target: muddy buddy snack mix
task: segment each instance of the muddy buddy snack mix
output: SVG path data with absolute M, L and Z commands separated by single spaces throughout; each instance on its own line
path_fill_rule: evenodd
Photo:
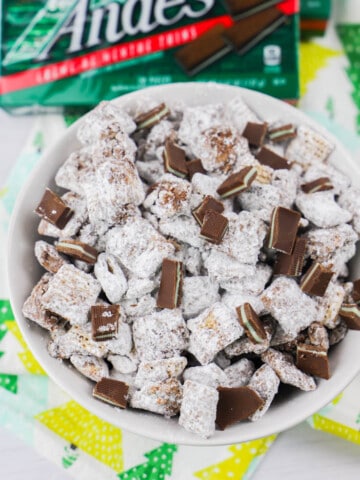
M 227 0 L 29 0 L 1 0 L 0 5 L 0 106 L 9 109 L 53 108 L 60 107 L 92 107 L 104 99 L 110 99 L 143 87 L 186 81 L 214 81 L 249 88 L 292 101 L 298 99 L 298 52 L 299 0 L 289 0 L 266 2 L 250 2 Z M 156 109 L 153 115 L 146 112 L 136 118 L 137 128 L 151 128 L 159 120 L 166 117 L 166 109 L 155 105 Z M 93 133 L 90 129 L 87 133 L 89 139 Z M 92 131 L 101 128 L 101 123 Z
M 261 420 L 278 394 L 286 399 L 282 383 L 302 391 L 312 391 L 332 375 L 331 348 L 344 338 L 348 329 L 360 330 L 360 279 L 349 283 L 347 263 L 354 254 L 359 234 L 356 228 L 357 195 L 351 194 L 350 181 L 330 164 L 335 144 L 309 125 L 285 124 L 251 109 L 240 96 L 226 103 L 191 106 L 167 104 L 145 98 L 133 108 L 123 109 L 114 102 L 102 103 L 79 122 L 77 133 L 81 147 L 69 155 L 54 177 L 57 186 L 68 190 L 64 195 L 47 189 L 34 212 L 40 217 L 39 234 L 48 237 L 35 242 L 35 257 L 45 271 L 23 306 L 23 314 L 49 332 L 48 354 L 67 363 L 94 382 L 93 396 L 122 409 L 143 410 L 175 419 L 184 428 L 205 438 L 238 422 Z

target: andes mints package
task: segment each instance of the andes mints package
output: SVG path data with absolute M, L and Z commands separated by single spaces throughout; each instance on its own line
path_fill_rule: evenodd
M 331 12 L 331 0 L 301 0 L 300 5 L 301 5 L 300 12 L 300 22 L 301 32 L 302 36 L 323 35 L 325 32 L 327 25 Z
M 176 0 L 65 0 L 0 0 L 1 27 L 0 106 L 7 109 L 25 109 L 49 107 L 90 107 L 105 99 L 109 99 L 140 88 L 166 83 L 190 81 L 214 81 L 251 88 L 283 99 L 294 100 L 298 99 L 298 44 L 299 0 Z

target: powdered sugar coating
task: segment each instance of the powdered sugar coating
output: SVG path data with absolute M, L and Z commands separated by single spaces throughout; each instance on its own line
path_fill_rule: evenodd
M 116 303 L 120 301 L 127 289 L 127 280 L 117 260 L 113 255 L 104 252 L 99 255 L 94 266 L 94 273 L 108 299 L 112 303 Z
M 318 309 L 318 321 L 323 325 L 331 329 L 336 327 L 335 326 L 340 322 L 340 318 L 338 318 L 338 314 L 345 297 L 345 290 L 342 285 L 336 282 L 331 281 L 329 284 L 323 297 L 317 297 Z
M 226 376 L 225 382 L 221 383 L 221 386 L 234 388 L 244 386 L 248 384 L 255 370 L 255 366 L 253 362 L 246 358 L 242 358 L 236 362 L 226 368 L 225 368 L 224 372 Z
M 297 163 L 306 169 L 309 166 L 326 161 L 334 148 L 333 144 L 321 134 L 312 129 L 312 128 L 305 125 L 300 125 L 297 129 L 297 136 L 291 140 L 286 150 L 286 157 L 290 163 L 293 162 Z
M 257 370 L 252 377 L 249 382 L 249 386 L 255 390 L 261 397 L 265 402 L 254 414 L 249 417 L 250 421 L 255 421 L 259 419 L 266 413 L 270 406 L 275 396 L 278 391 L 280 380 L 273 369 L 268 365 L 264 364 Z
M 74 354 L 70 357 L 70 361 L 74 366 L 77 370 L 85 376 L 96 382 L 100 381 L 104 377 L 109 377 L 109 370 L 107 364 L 103 359 L 94 356 L 86 355 Z
M 67 259 L 60 254 L 53 245 L 41 240 L 40 240 L 35 243 L 34 253 L 40 265 L 44 268 L 51 273 L 56 273 L 60 269 L 63 264 L 69 263 Z
M 218 366 L 214 363 L 209 363 L 208 365 L 191 367 L 186 369 L 183 376 L 185 382 L 188 380 L 215 388 L 226 383 L 227 377 L 224 371 Z
M 182 400 L 182 385 L 176 378 L 170 378 L 159 382 L 147 383 L 138 390 L 134 391 L 131 395 L 130 402 L 130 406 L 134 408 L 147 410 L 156 413 L 163 415 L 167 417 L 171 417 L 179 413 Z
M 135 386 L 140 388 L 146 384 L 151 383 L 164 381 L 170 378 L 179 378 L 187 364 L 186 358 L 178 356 L 179 357 L 174 357 L 152 361 L 144 361 L 139 364 L 135 379 Z
M 308 193 L 299 193 L 296 199 L 296 205 L 303 215 L 315 225 L 324 228 L 334 227 L 341 224 L 349 222 L 352 218 L 352 214 L 338 205 L 334 198 L 334 194 L 331 192 L 324 191 L 326 192 Z
M 218 284 L 206 276 L 195 276 L 191 277 L 185 277 L 183 281 L 182 294 L 182 305 L 183 313 L 185 318 L 190 318 L 197 315 L 206 308 L 219 301 L 220 297 L 218 292 L 219 288 Z

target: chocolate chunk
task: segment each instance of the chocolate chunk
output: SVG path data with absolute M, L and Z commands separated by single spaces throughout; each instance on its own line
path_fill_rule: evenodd
M 110 404 L 122 408 L 126 408 L 128 399 L 129 386 L 121 381 L 110 378 L 104 378 L 97 382 L 93 390 L 93 396 Z
M 255 155 L 256 159 L 262 164 L 270 167 L 275 170 L 284 169 L 290 169 L 290 165 L 285 158 L 277 154 L 271 150 L 263 146 L 260 151 Z
M 277 275 L 281 274 L 282 275 L 292 276 L 296 277 L 301 275 L 304 262 L 305 253 L 306 245 L 306 239 L 297 237 L 295 241 L 294 247 L 292 252 L 290 255 L 283 253 L 278 253 L 276 259 L 274 267 L 274 274 Z
M 216 423 L 221 430 L 222 430 L 235 423 L 246 419 L 261 407 L 263 406 L 264 401 L 254 389 L 244 386 L 246 387 L 237 387 L 233 388 L 221 387 L 218 388 L 219 395 L 219 399 L 217 407 Z
M 241 306 L 237 307 L 236 310 L 240 323 L 243 327 L 248 338 L 254 343 L 262 343 L 267 340 L 267 335 L 264 327 L 261 321 L 258 316 L 249 303 L 246 303 Z
M 267 124 L 265 123 L 260 124 L 258 123 L 248 122 L 242 134 L 248 141 L 251 146 L 255 147 L 259 147 L 263 144 L 267 130 Z
M 120 305 L 95 305 L 91 307 L 91 315 L 92 337 L 93 341 L 102 341 L 111 339 L 117 336 L 118 330 L 118 325 L 120 314 Z
M 295 137 L 296 135 L 296 128 L 294 125 L 290 124 L 286 124 L 276 128 L 269 129 L 268 132 L 268 138 L 273 142 L 281 142 Z
M 308 193 L 313 193 L 317 192 L 330 190 L 334 188 L 329 177 L 322 177 L 320 178 L 315 180 L 301 185 L 301 188 L 303 192 Z
M 339 314 L 344 320 L 348 328 L 354 330 L 360 330 L 360 306 L 356 304 L 343 304 L 340 309 Z
M 236 20 L 250 16 L 260 11 L 276 4 L 283 0 L 225 0 L 225 3 L 230 13 L 233 17 Z
M 301 216 L 300 213 L 283 207 L 275 207 L 272 214 L 270 228 L 268 247 L 290 255 L 292 253 L 295 242 L 299 224 Z
M 193 76 L 222 57 L 231 51 L 231 47 L 223 40 L 222 33 L 226 30 L 223 25 L 218 24 L 200 36 L 177 51 L 175 55 L 175 58 L 188 76 Z
M 224 210 L 224 207 L 222 203 L 213 197 L 209 195 L 207 195 L 203 200 L 200 205 L 193 210 L 192 213 L 194 217 L 201 227 L 203 225 L 203 221 L 206 213 L 209 210 L 213 210 L 221 214 Z
M 73 211 L 65 204 L 61 198 L 48 188 L 46 188 L 45 192 L 40 202 L 36 208 L 35 211 L 40 217 L 54 225 L 59 229 L 63 229 L 73 214 Z
M 182 262 L 168 259 L 164 259 L 162 263 L 161 280 L 157 300 L 157 308 L 163 308 L 174 309 L 178 307 L 180 303 L 182 284 L 183 273 Z
M 360 279 L 353 281 L 353 285 L 352 296 L 353 299 L 357 304 L 360 300 Z
M 220 244 L 226 231 L 228 227 L 228 219 L 224 216 L 217 212 L 213 210 L 208 210 L 205 214 L 202 227 L 200 232 L 200 236 L 205 239 L 215 244 Z
M 309 344 L 302 343 L 297 346 L 296 357 L 296 365 L 299 369 L 308 374 L 325 379 L 329 379 L 331 375 L 330 374 L 329 362 L 327 354 L 327 351 L 322 348 L 322 347 Z
M 218 187 L 217 192 L 223 199 L 232 197 L 248 189 L 251 185 L 255 179 L 257 175 L 257 171 L 256 167 L 252 166 L 247 166 L 240 171 L 231 175 Z
M 311 295 L 320 296 L 324 296 L 329 283 L 334 273 L 324 267 L 320 263 L 314 262 L 313 263 L 308 270 L 302 279 L 300 285 L 301 290 L 305 293 Z
M 201 160 L 197 159 L 187 162 L 186 166 L 187 166 L 188 175 L 191 181 L 192 178 L 195 174 L 196 173 L 206 174 L 206 171 L 203 166 Z
M 164 167 L 166 171 L 171 173 L 184 179 L 188 174 L 186 158 L 185 157 L 185 151 L 178 146 L 169 138 L 165 141 L 165 147 L 163 155 L 164 161 Z
M 72 257 L 90 264 L 95 264 L 97 260 L 98 254 L 97 250 L 91 246 L 82 242 L 75 240 L 69 239 L 64 240 L 60 240 L 55 246 L 57 251 Z
M 149 111 L 141 114 L 134 120 L 137 126 L 137 130 L 145 129 L 149 129 L 151 128 L 169 115 L 170 111 L 166 104 L 162 103 L 157 106 Z
M 228 43 L 236 50 L 239 55 L 243 55 L 257 44 L 263 39 L 277 29 L 278 27 L 284 23 L 287 17 L 281 11 L 274 7 L 270 7 L 255 14 L 247 18 L 242 19 L 236 22 L 234 26 L 228 28 L 224 31 L 223 36 Z

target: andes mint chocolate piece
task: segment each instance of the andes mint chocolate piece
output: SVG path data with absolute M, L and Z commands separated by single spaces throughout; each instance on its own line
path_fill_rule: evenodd
M 321 177 L 321 178 L 314 180 L 314 181 L 303 184 L 301 186 L 302 191 L 306 193 L 314 193 L 322 191 L 325 191 L 333 189 L 333 186 L 329 177 Z
M 248 338 L 254 343 L 262 343 L 267 340 L 267 335 L 264 327 L 261 321 L 258 316 L 249 303 L 246 303 L 241 306 L 237 307 L 236 310 L 240 323 L 243 327 Z
M 353 283 L 352 297 L 355 302 L 359 302 L 360 300 L 360 279 L 356 280 Z
M 97 260 L 98 254 L 97 250 L 91 246 L 82 242 L 75 240 L 69 239 L 64 240 L 60 240 L 55 246 L 57 251 L 72 257 L 90 264 L 95 264 Z
M 290 169 L 290 166 L 286 159 L 266 147 L 262 147 L 260 151 L 255 155 L 256 159 L 262 164 L 270 167 L 275 170 L 282 169 Z
M 186 158 L 185 157 L 185 151 L 176 145 L 172 140 L 168 138 L 165 143 L 165 147 L 163 155 L 164 161 L 164 167 L 166 171 L 171 173 L 184 179 L 188 174 Z
M 343 304 L 340 309 L 339 314 L 344 320 L 348 328 L 354 330 L 360 330 L 360 306 L 356 304 Z
M 118 325 L 120 313 L 120 305 L 102 305 L 98 304 L 91 307 L 91 313 L 92 339 L 95 341 L 102 341 L 111 339 L 117 336 L 118 330 Z
M 225 0 L 225 3 L 230 13 L 233 17 L 236 20 L 250 16 L 262 10 L 274 5 L 278 3 L 283 0 Z
M 296 277 L 301 275 L 304 261 L 306 245 L 306 239 L 297 237 L 294 245 L 292 253 L 290 255 L 283 253 L 278 253 L 276 259 L 273 271 L 275 275 L 283 275 L 292 276 Z
M 162 263 L 161 280 L 157 300 L 157 308 L 163 308 L 174 309 L 178 307 L 180 303 L 182 283 L 183 273 L 182 262 L 168 259 L 164 259 Z
M 288 139 L 293 138 L 296 136 L 296 127 L 291 124 L 287 124 L 276 128 L 269 129 L 268 132 L 268 137 L 271 141 L 276 142 L 281 142 Z
M 258 123 L 248 122 L 242 134 L 242 136 L 246 138 L 251 146 L 258 147 L 262 146 L 264 141 L 267 130 L 267 124 L 265 123 L 260 124 Z
M 319 263 L 313 261 L 313 263 L 308 270 L 302 279 L 300 285 L 301 290 L 305 293 L 311 295 L 320 296 L 324 296 L 329 283 L 334 273 L 331 271 L 325 268 Z
M 275 207 L 272 214 L 270 228 L 268 247 L 290 255 L 292 253 L 295 242 L 299 224 L 301 217 L 300 213 L 283 207 Z
M 58 228 L 63 229 L 73 214 L 73 211 L 65 204 L 61 198 L 48 188 L 46 188 L 45 192 L 40 202 L 36 208 L 35 211 L 38 215 Z
M 257 44 L 263 39 L 274 31 L 286 21 L 287 16 L 285 15 L 279 10 L 273 7 L 270 7 L 246 18 L 237 21 L 234 26 L 228 28 L 224 31 L 223 36 L 228 43 L 236 50 L 239 55 L 243 55 Z
M 226 30 L 223 25 L 218 24 L 197 38 L 180 49 L 175 54 L 175 58 L 188 76 L 193 76 L 231 51 L 231 47 L 223 40 L 222 33 Z
M 330 374 L 329 362 L 327 354 L 327 351 L 322 348 L 322 347 L 309 344 L 300 344 L 297 346 L 296 357 L 296 364 L 297 368 L 308 374 L 325 379 L 329 379 L 331 375 Z
M 213 210 L 221 214 L 224 210 L 224 207 L 222 203 L 213 197 L 209 195 L 207 195 L 203 200 L 200 205 L 193 210 L 192 213 L 194 217 L 201 227 L 203 225 L 203 221 L 206 213 L 209 210 Z
M 205 215 L 200 233 L 201 237 L 215 244 L 220 244 L 228 227 L 228 219 L 224 216 L 217 212 L 213 210 L 208 210 Z
M 98 382 L 96 384 L 93 390 L 93 396 L 105 402 L 118 407 L 123 408 L 127 407 L 129 387 L 127 384 L 121 381 L 110 378 L 104 377 Z
M 141 114 L 134 120 L 137 126 L 137 130 L 139 130 L 147 128 L 147 129 L 151 128 L 165 118 L 170 114 L 170 110 L 165 103 L 162 103 L 157 106 L 149 111 Z
M 195 174 L 196 173 L 206 174 L 206 170 L 204 168 L 200 159 L 197 159 L 187 162 L 186 166 L 187 166 L 188 175 L 191 181 L 192 178 Z
M 222 387 L 218 387 L 219 397 L 217 408 L 216 423 L 221 430 L 223 430 L 229 426 L 239 421 L 247 419 L 251 415 L 259 408 L 263 406 L 264 401 L 254 389 L 244 386 L 246 387 L 238 387 L 232 388 Z
M 248 189 L 251 185 L 255 179 L 257 175 L 257 171 L 256 167 L 252 166 L 247 166 L 240 171 L 231 175 L 218 187 L 217 192 L 222 199 L 223 199 L 232 197 Z

